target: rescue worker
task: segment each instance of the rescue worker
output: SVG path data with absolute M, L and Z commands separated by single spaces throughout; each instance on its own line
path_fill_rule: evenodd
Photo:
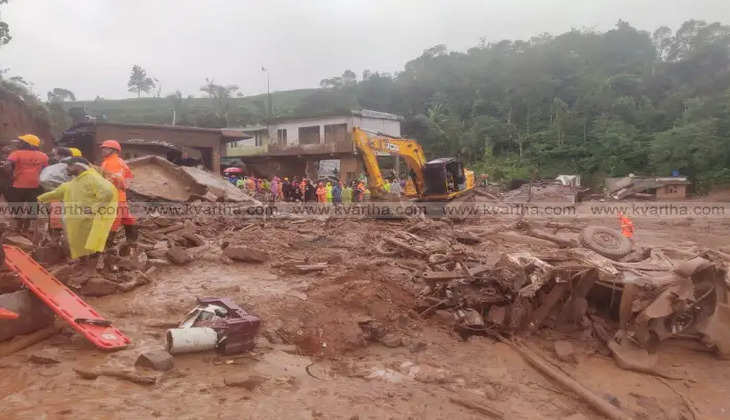
M 73 179 L 62 184 L 53 190 L 37 197 L 39 202 L 46 203 L 53 201 L 63 201 L 65 206 L 64 219 L 64 226 L 71 256 L 74 259 L 104 251 L 106 242 L 117 215 L 118 193 L 114 185 L 105 179 L 95 170 L 91 168 L 91 164 L 84 158 L 74 157 L 66 161 L 68 174 Z
M 291 201 L 294 202 L 298 202 L 303 201 L 303 196 L 301 193 L 300 182 L 298 177 L 294 177 L 291 184 L 290 189 L 290 193 Z
M 337 204 L 341 203 L 342 201 L 342 183 L 343 182 L 339 181 L 332 187 L 332 201 Z
M 246 185 L 247 191 L 252 197 L 255 193 L 256 187 L 256 183 L 254 179 L 254 177 L 248 177 L 246 180 Z
M 365 201 L 366 199 L 367 188 L 366 188 L 364 183 L 361 180 L 357 185 L 356 189 L 357 193 L 357 201 L 360 202 Z
M 288 177 L 284 177 L 281 190 L 282 190 L 282 196 L 283 200 L 288 202 L 291 201 L 291 185 L 289 181 Z
M 280 180 L 278 176 L 274 176 L 272 180 L 270 185 L 271 201 L 275 202 L 279 199 L 280 187 Z
M 390 193 L 395 195 L 399 197 L 402 193 L 402 190 L 400 182 L 395 177 L 390 184 Z
M 299 186 L 299 192 L 302 197 L 302 201 L 308 201 L 307 198 L 307 178 L 302 178 L 302 182 Z
M 52 191 L 60 185 L 71 180 L 71 176 L 68 173 L 68 167 L 67 163 L 72 157 L 73 152 L 70 148 L 56 147 L 52 153 L 52 159 L 55 163 L 44 168 L 41 172 L 39 178 L 41 187 L 45 192 Z M 60 200 L 50 201 L 49 222 L 49 234 L 55 240 L 60 240 L 63 227 L 63 205 Z
M 629 239 L 633 238 L 634 231 L 634 227 L 633 223 L 630 218 L 626 217 L 623 213 L 619 213 L 619 219 L 622 235 Z
M 332 203 L 333 196 L 332 193 L 332 184 L 331 182 L 327 182 L 325 187 L 326 197 L 326 202 L 328 203 Z
M 326 203 L 327 198 L 327 194 L 326 189 L 323 183 L 320 181 L 316 190 L 317 201 L 320 203 Z
M 352 188 L 348 185 L 346 185 L 342 190 L 342 203 L 345 204 L 350 204 L 352 201 L 353 192 Z
M 305 202 L 316 202 L 317 200 L 317 188 L 312 184 L 311 180 L 307 179 L 306 181 L 305 194 Z
M 38 149 L 41 143 L 39 138 L 31 133 L 17 137 L 18 148 L 9 154 L 6 164 L 11 175 L 12 183 L 6 193 L 7 203 L 15 203 L 23 210 L 15 220 L 20 231 L 29 229 L 31 222 L 35 217 L 36 199 L 42 191 L 40 187 L 40 172 L 48 165 L 49 157 Z
M 132 246 L 136 243 L 138 235 L 136 223 L 136 220 L 130 212 L 127 201 L 126 192 L 129 180 L 133 178 L 133 174 L 125 162 L 119 155 L 121 152 L 121 145 L 115 140 L 105 140 L 101 146 L 101 152 L 103 159 L 101 165 L 102 175 L 114 185 L 118 191 L 118 198 L 119 202 L 117 207 L 118 215 L 111 229 L 111 233 L 109 236 L 110 245 L 116 234 L 122 225 L 124 226 L 126 239 L 127 243 Z

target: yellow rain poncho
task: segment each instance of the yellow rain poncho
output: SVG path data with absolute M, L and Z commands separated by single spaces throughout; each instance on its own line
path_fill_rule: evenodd
M 93 169 L 88 169 L 70 181 L 62 184 L 58 188 L 38 196 L 38 202 L 63 201 L 65 210 L 64 219 L 64 226 L 70 250 L 71 259 L 104 251 L 106 241 L 113 223 L 116 217 L 117 201 L 117 192 L 114 186 Z

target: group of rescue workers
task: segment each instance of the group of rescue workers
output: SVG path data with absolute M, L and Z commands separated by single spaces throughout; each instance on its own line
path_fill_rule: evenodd
M 230 175 L 229 181 L 252 196 L 260 196 L 266 201 L 337 203 L 349 204 L 347 203 L 368 201 L 370 197 L 370 192 L 366 185 L 366 180 L 362 177 L 349 183 L 344 183 L 340 181 L 320 181 L 315 184 L 312 180 L 295 176 L 290 181 L 288 177 L 281 178 L 275 175 L 271 180 L 249 176 Z M 403 190 L 402 182 L 394 177 L 385 182 L 383 188 L 386 192 L 400 196 Z
M 137 225 L 127 206 L 126 191 L 132 172 L 121 157 L 121 146 L 116 140 L 106 140 L 99 146 L 102 159 L 98 167 L 83 157 L 80 149 L 59 147 L 53 149 L 51 158 L 40 150 L 41 141 L 35 134 L 25 134 L 13 141 L 13 150 L 1 165 L 10 181 L 6 189 L 2 192 L 11 209 L 16 224 L 15 229 L 22 233 L 30 231 L 32 221 L 38 226 L 39 204 L 48 208 L 50 234 L 52 238 L 62 239 L 61 231 L 64 231 L 70 255 L 72 259 L 87 257 L 104 251 L 113 241 L 117 232 L 124 226 L 126 241 L 130 247 L 134 247 L 137 240 Z

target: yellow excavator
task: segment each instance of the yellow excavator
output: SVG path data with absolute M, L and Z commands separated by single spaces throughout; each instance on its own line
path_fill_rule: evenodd
M 473 190 L 475 183 L 474 172 L 464 168 L 461 161 L 455 158 L 442 158 L 426 161 L 425 155 L 421 146 L 416 140 L 391 137 L 378 133 L 371 136 L 364 130 L 358 127 L 353 127 L 353 142 L 362 156 L 368 177 L 368 186 L 374 199 L 386 195 L 384 187 L 385 183 L 377 159 L 378 153 L 386 153 L 399 156 L 403 158 L 410 171 L 410 175 L 405 188 L 405 195 L 421 201 L 449 201 L 465 195 Z

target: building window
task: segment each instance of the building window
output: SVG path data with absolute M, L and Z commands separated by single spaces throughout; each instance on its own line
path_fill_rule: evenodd
M 328 144 L 343 142 L 346 140 L 347 132 L 347 124 L 334 124 L 330 125 L 325 125 L 324 129 L 325 135 L 325 143 Z
M 282 146 L 286 146 L 287 144 L 287 129 L 277 129 L 277 144 Z
M 299 139 L 299 144 L 320 144 L 320 126 L 309 126 L 307 127 L 301 127 L 298 129 Z

